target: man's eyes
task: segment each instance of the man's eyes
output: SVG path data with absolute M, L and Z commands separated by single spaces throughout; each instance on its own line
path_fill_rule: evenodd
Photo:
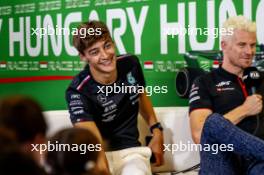
M 240 43 L 238 45 L 241 47 L 243 47 L 247 44 L 243 43 Z
M 110 43 L 106 43 L 105 46 L 106 50 L 107 49 L 112 47 L 112 43 L 108 42 Z
M 243 48 L 248 44 L 244 43 L 238 43 L 238 46 L 242 48 Z M 251 44 L 250 46 L 251 48 L 255 48 L 256 46 L 256 44 Z
M 92 50 L 94 51 L 90 51 L 89 54 L 92 55 L 96 55 L 100 52 L 97 50 Z
M 90 51 L 89 50 L 89 54 L 93 56 L 97 56 L 95 55 L 99 54 L 99 49 L 94 49 Z M 107 42 L 104 46 L 104 49 L 108 49 L 112 48 L 113 45 L 110 41 L 108 44 Z
M 251 48 L 256 48 L 256 44 L 251 44 Z

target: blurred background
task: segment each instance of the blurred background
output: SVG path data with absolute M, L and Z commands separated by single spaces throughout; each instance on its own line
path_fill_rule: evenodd
M 151 98 L 155 107 L 182 106 L 187 106 L 187 100 L 180 98 L 188 86 L 188 77 L 180 77 L 179 81 L 183 84 L 176 93 L 176 74 L 184 67 L 200 68 L 205 72 L 221 63 L 221 54 L 219 50 L 219 34 L 222 22 L 229 16 L 241 14 L 257 22 L 257 36 L 258 44 L 264 43 L 264 26 L 263 22 L 264 10 L 264 0 L 155 0 L 38 0 L 1 0 L 0 5 L 0 98 L 12 94 L 23 94 L 31 96 L 38 100 L 45 110 L 61 110 L 66 109 L 65 97 L 65 91 L 73 76 L 83 69 L 84 64 L 80 60 L 77 52 L 72 45 L 72 32 L 81 23 L 92 19 L 103 20 L 109 28 L 116 44 L 116 48 L 119 54 L 131 53 L 139 57 L 148 86 L 167 86 L 167 92 L 152 93 Z M 71 34 L 59 33 L 61 29 L 68 29 Z M 257 47 L 261 61 L 262 57 L 261 47 Z M 182 33 L 182 29 L 190 30 L 186 33 Z M 196 32 L 191 30 L 200 28 Z

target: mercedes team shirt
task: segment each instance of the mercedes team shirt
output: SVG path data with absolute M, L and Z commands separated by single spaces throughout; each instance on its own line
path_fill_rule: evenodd
M 108 143 L 109 150 L 118 150 L 131 147 L 140 146 L 138 139 L 139 135 L 137 125 L 137 119 L 139 108 L 139 95 L 138 91 L 129 91 L 129 86 L 141 87 L 145 87 L 145 82 L 142 70 L 138 59 L 136 56 L 128 55 L 117 57 L 117 64 L 118 78 L 112 85 L 104 85 L 95 81 L 87 65 L 84 70 L 77 75 L 73 80 L 66 92 L 66 98 L 70 115 L 70 118 L 73 124 L 79 122 L 90 121 L 94 121 L 98 128 L 102 136 Z M 110 93 L 110 89 L 118 88 L 123 88 L 123 92 L 119 92 L 118 89 L 114 92 Z M 106 92 L 107 87 L 109 92 L 107 94 Z M 124 86 L 128 89 L 124 91 Z

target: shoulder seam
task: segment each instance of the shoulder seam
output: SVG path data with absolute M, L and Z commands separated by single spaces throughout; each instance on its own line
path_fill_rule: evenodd
M 89 80 L 91 77 L 90 75 L 87 75 L 78 86 L 77 89 L 79 91 L 83 88 L 84 84 L 86 84 Z
M 129 56 L 133 56 L 130 54 L 126 54 L 124 55 L 118 56 L 117 59 L 121 59 Z

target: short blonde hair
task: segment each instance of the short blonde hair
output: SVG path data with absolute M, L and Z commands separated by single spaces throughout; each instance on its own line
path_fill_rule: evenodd
M 241 15 L 237 16 L 235 16 L 231 17 L 224 22 L 222 28 L 226 31 L 228 31 L 233 30 L 233 31 L 237 29 L 242 30 L 249 32 L 256 32 L 256 23 L 251 21 L 247 18 Z M 222 39 L 227 38 L 225 37 L 231 36 L 224 33 L 222 33 Z

